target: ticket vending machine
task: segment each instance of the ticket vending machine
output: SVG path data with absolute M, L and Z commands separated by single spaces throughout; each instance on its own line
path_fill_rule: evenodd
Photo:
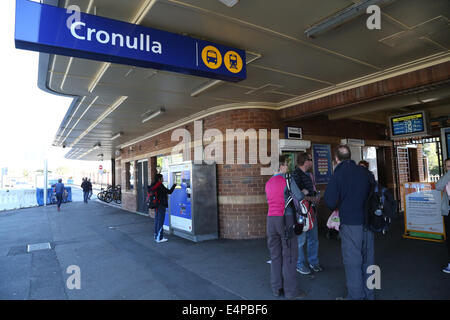
M 216 176 L 216 165 L 196 164 L 190 161 L 169 166 L 169 188 L 176 182 L 177 186 L 169 197 L 169 220 L 171 232 L 176 235 L 196 242 L 205 240 L 218 239 L 218 212 L 217 199 Z

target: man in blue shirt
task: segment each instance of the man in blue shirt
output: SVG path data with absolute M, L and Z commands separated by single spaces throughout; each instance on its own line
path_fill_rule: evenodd
M 373 289 L 369 289 L 366 284 L 369 275 L 366 270 L 370 265 L 374 265 L 374 233 L 364 227 L 365 215 L 365 204 L 371 189 L 371 181 L 368 170 L 361 166 L 358 166 L 351 158 L 351 153 L 349 147 L 345 145 L 340 145 L 335 153 L 335 158 L 337 166 L 325 192 L 324 198 L 325 202 L 329 209 L 333 210 L 338 209 L 340 220 L 340 232 L 342 253 L 345 270 L 348 294 L 346 299 L 357 300 L 365 299 L 370 300 L 374 300 L 374 294 Z
M 58 179 L 58 183 L 57 183 L 51 187 L 53 187 L 55 188 L 55 192 L 57 201 L 57 210 L 60 211 L 60 207 L 63 199 L 64 188 L 65 188 L 64 184 L 62 183 L 62 179 Z

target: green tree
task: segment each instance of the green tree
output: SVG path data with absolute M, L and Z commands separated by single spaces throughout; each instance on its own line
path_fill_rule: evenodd
M 423 145 L 423 151 L 426 156 L 427 156 L 428 162 L 429 171 L 430 175 L 434 175 L 439 174 L 439 165 L 437 152 L 436 145 L 435 143 L 427 143 Z

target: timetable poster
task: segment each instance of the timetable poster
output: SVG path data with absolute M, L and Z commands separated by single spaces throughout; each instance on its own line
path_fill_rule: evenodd
M 327 144 L 313 144 L 312 148 L 313 150 L 314 171 L 315 179 L 316 184 L 327 184 L 331 180 L 332 172 L 332 163 L 331 146 Z

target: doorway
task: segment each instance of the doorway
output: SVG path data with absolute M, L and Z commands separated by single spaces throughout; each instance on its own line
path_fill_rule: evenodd
M 146 205 L 146 201 L 148 182 L 148 160 L 142 160 L 138 161 L 136 185 L 137 197 L 137 211 L 143 213 L 149 213 Z

